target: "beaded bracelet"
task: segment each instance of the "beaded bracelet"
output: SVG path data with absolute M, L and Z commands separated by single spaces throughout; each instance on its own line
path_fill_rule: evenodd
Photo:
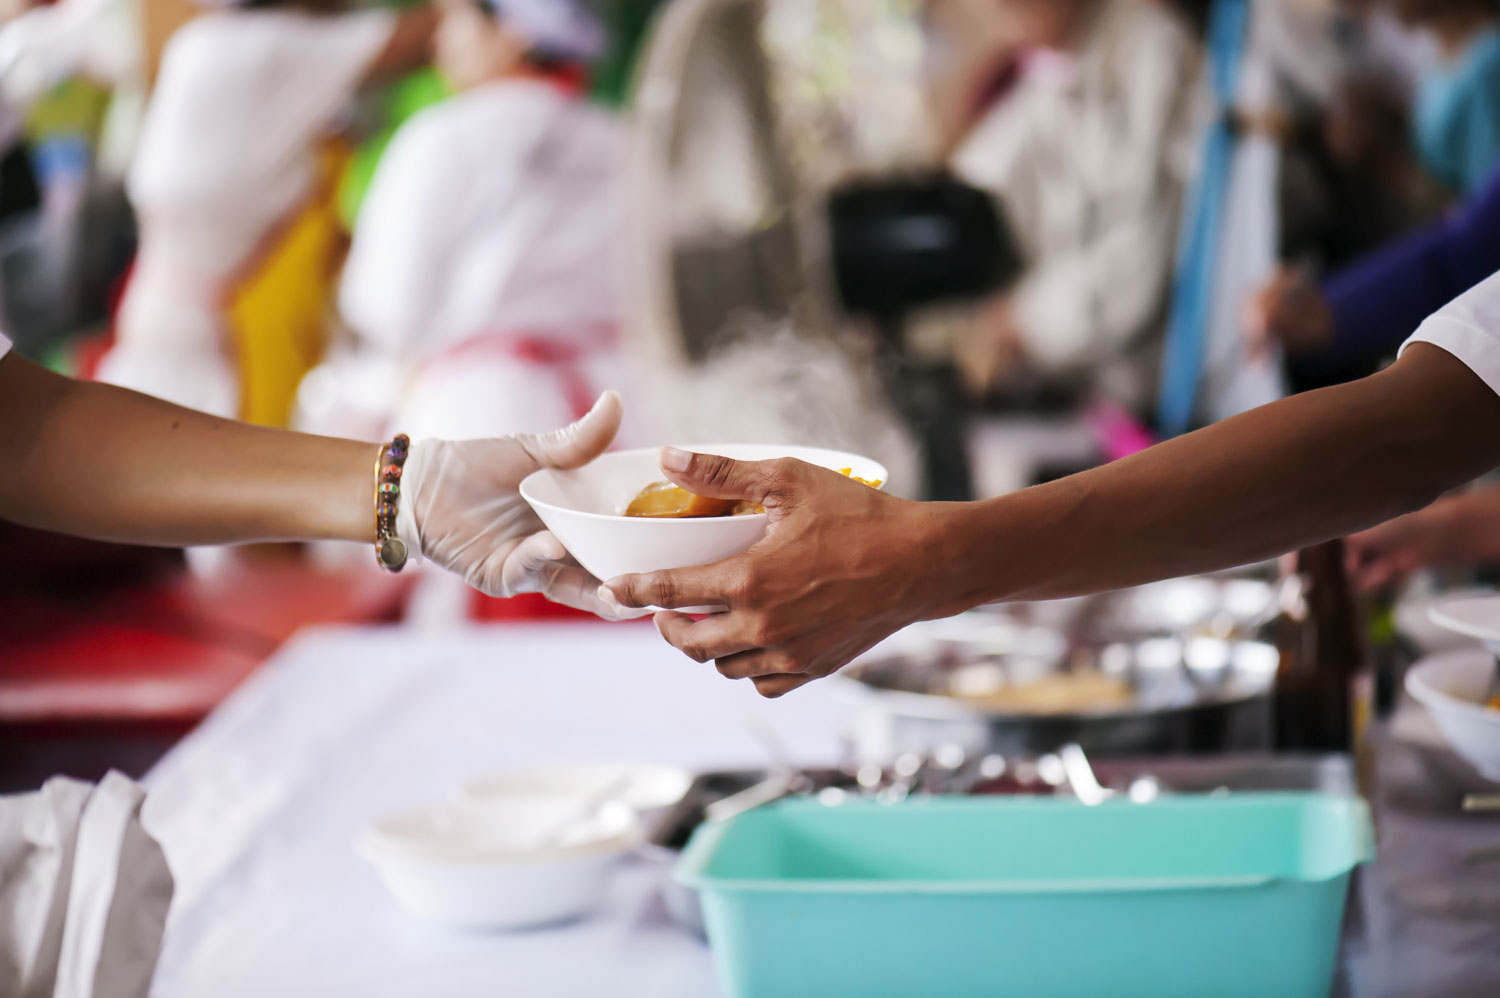
M 397 434 L 390 443 L 384 446 L 376 464 L 375 521 L 376 531 L 375 550 L 377 562 L 382 569 L 391 572 L 400 572 L 407 562 L 409 554 L 407 546 L 397 534 L 396 522 L 401 493 L 401 479 L 409 448 L 409 438 L 403 434 Z

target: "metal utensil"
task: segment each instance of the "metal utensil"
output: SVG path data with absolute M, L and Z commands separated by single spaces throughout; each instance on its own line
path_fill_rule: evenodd
M 624 773 L 586 799 L 581 806 L 570 813 L 537 838 L 535 847 L 541 849 L 552 848 L 562 843 L 570 832 L 591 820 L 607 805 L 619 799 L 634 780 L 630 773 Z
M 1500 794 L 1481 794 L 1476 793 L 1465 795 L 1462 802 L 1462 811 L 1467 812 L 1483 812 L 1500 811 Z
M 1076 743 L 1070 743 L 1062 747 L 1057 754 L 1063 765 L 1069 786 L 1080 801 L 1086 805 L 1093 806 L 1101 803 L 1115 795 L 1115 791 L 1102 785 L 1098 780 L 1084 750 Z
M 776 773 L 748 788 L 707 806 L 705 816 L 709 821 L 718 822 L 729 820 L 756 808 L 793 795 L 794 776 L 785 773 Z

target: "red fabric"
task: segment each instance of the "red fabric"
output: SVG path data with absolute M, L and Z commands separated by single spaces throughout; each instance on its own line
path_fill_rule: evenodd
M 0 594 L 0 618 L 7 621 L 6 639 L 0 649 L 0 725 L 63 721 L 96 724 L 157 721 L 190 722 L 203 716 L 286 639 L 307 624 L 389 621 L 397 618 L 411 579 L 380 572 L 372 566 L 340 572 L 319 572 L 290 557 L 273 558 L 268 554 L 257 560 L 253 556 L 223 575 L 204 578 L 180 572 L 88 592 L 76 584 L 50 592 Z
M 557 380 L 574 418 L 580 418 L 590 410 L 597 395 L 581 364 L 587 353 L 586 349 L 540 333 L 498 331 L 474 336 L 434 357 L 425 365 L 429 368 L 468 361 L 478 357 L 506 356 L 550 371 Z
M 508 599 L 491 598 L 475 589 L 471 595 L 469 618 L 476 621 L 498 622 L 503 621 L 550 620 L 594 620 L 593 615 L 549 601 L 539 593 L 525 594 Z

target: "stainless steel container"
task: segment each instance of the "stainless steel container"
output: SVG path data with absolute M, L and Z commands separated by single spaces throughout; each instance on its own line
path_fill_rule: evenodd
M 862 756 L 882 757 L 954 743 L 971 752 L 1025 755 L 1051 752 L 1067 742 L 1078 742 L 1090 755 L 1107 756 L 1264 750 L 1270 746 L 1270 694 L 1278 661 L 1275 648 L 1255 638 L 1277 609 L 1275 587 L 1259 580 L 1195 577 L 1091 599 L 990 608 L 909 628 L 843 671 L 844 688 L 871 707 L 860 734 Z M 1112 699 L 1067 706 L 1068 690 L 1075 684 L 1118 689 Z M 1028 704 L 1022 694 L 1043 684 L 1056 693 L 1051 704 Z

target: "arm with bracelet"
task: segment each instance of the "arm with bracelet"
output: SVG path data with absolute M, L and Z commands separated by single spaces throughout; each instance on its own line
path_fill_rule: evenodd
M 580 467 L 608 448 L 618 429 L 622 410 L 618 396 L 607 392 L 584 419 L 552 434 L 454 442 L 431 439 L 408 445 L 403 436 L 386 445 L 292 433 L 225 420 L 113 386 L 69 380 L 9 353 L 9 342 L 0 335 L 0 427 L 12 443 L 0 479 L 0 517 L 18 524 L 108 541 L 175 546 L 281 541 L 344 540 L 375 545 L 379 564 L 391 571 L 424 557 L 462 576 L 472 585 L 495 597 L 539 590 L 554 600 L 609 616 L 594 579 L 570 561 L 559 542 L 543 529 L 517 492 L 521 479 L 541 467 Z

